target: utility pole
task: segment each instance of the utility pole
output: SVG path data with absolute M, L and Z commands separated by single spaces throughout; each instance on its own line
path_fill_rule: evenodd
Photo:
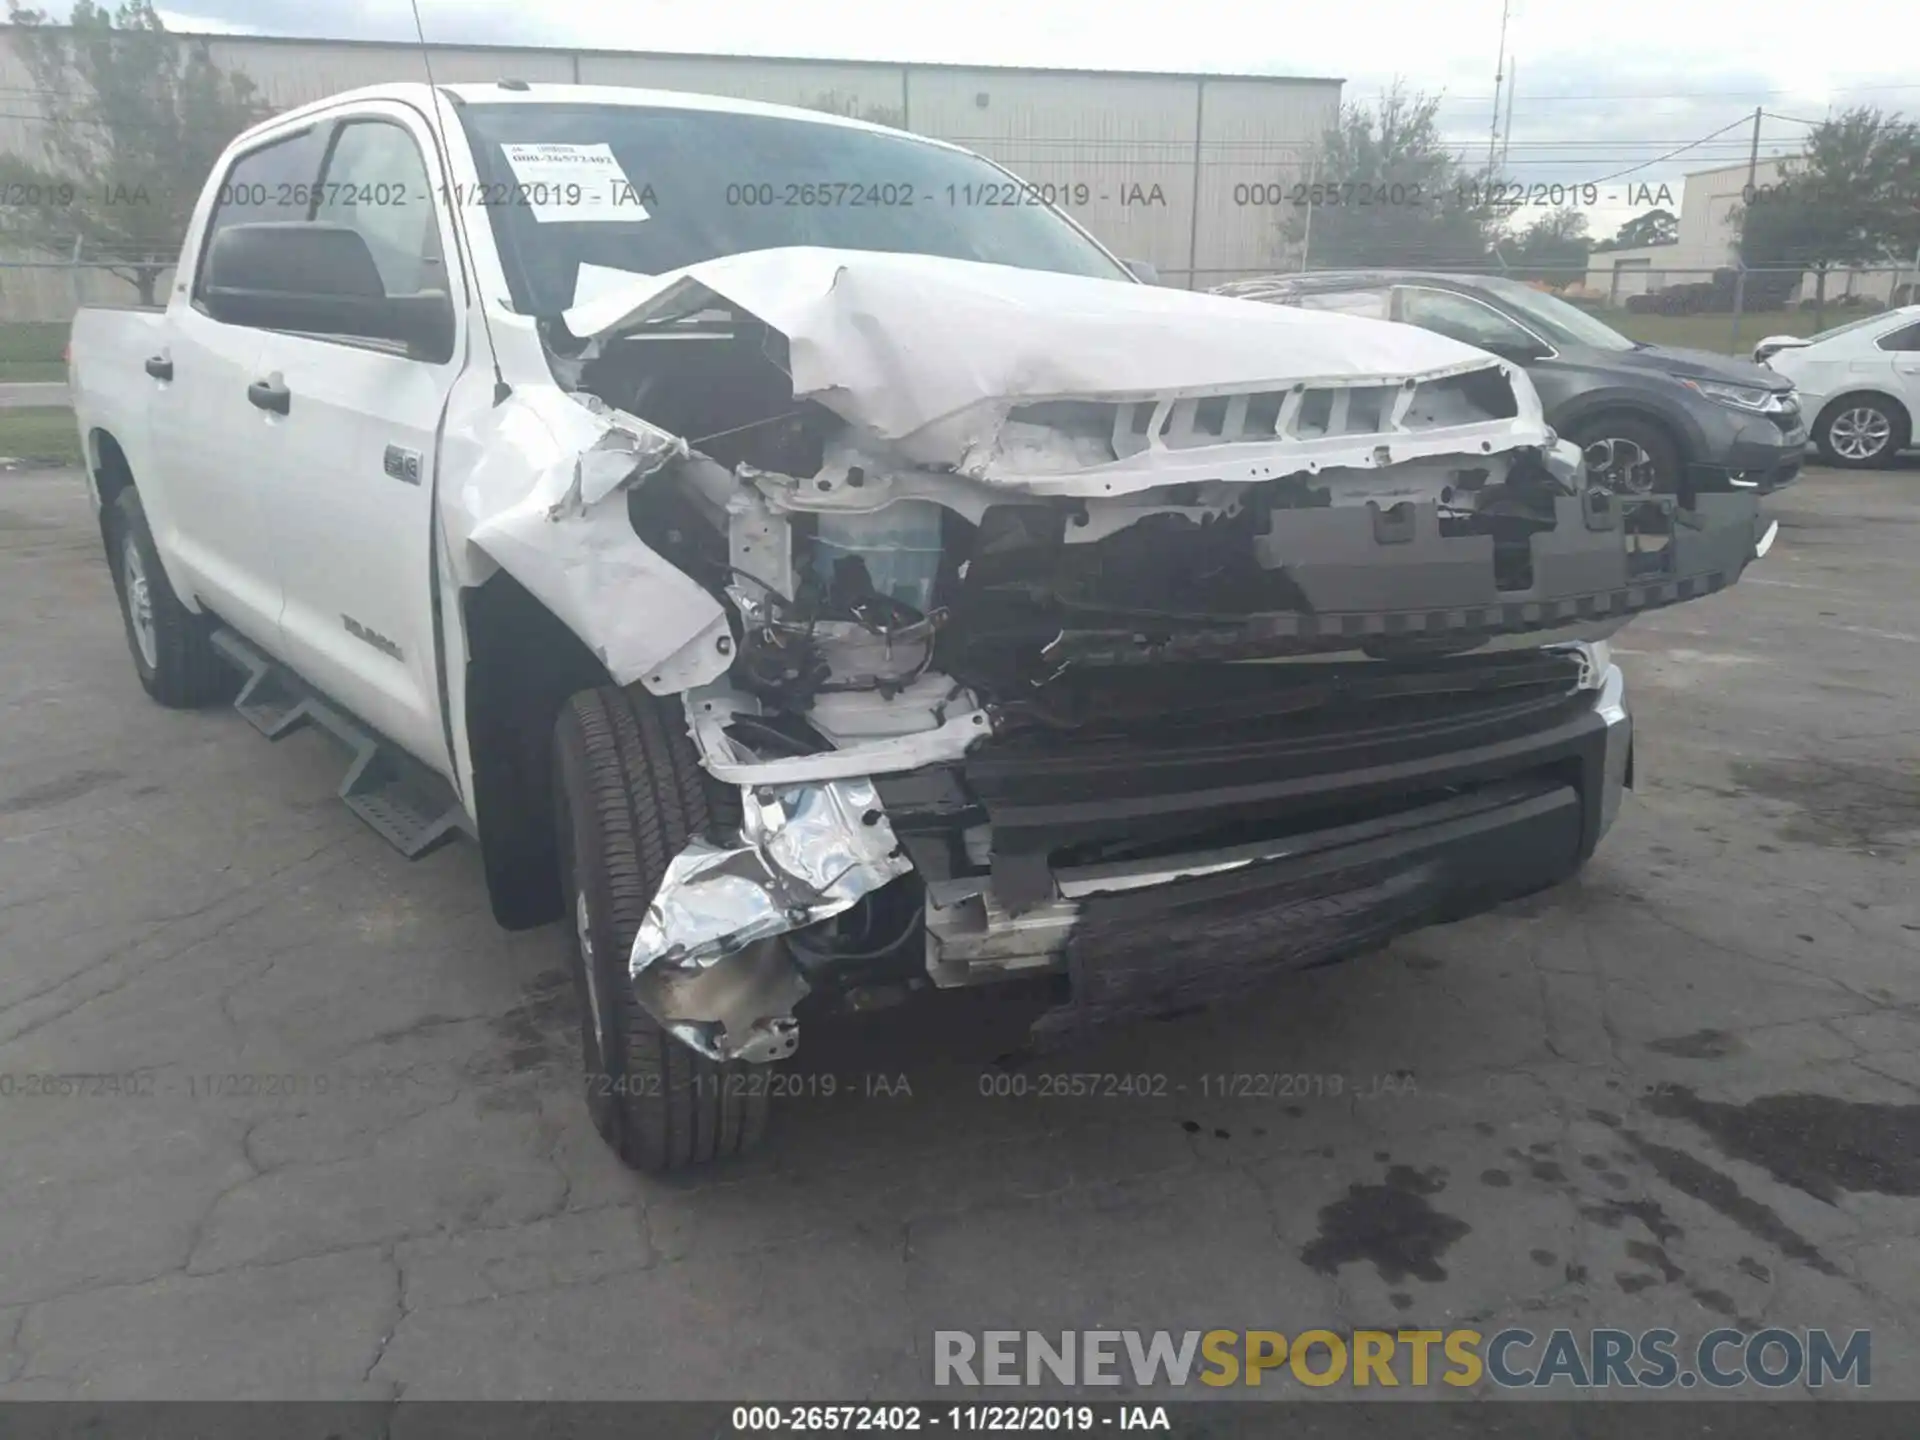
M 1500 167 L 1503 174 L 1507 169 L 1510 146 L 1514 99 L 1517 92 L 1517 56 L 1509 68 L 1507 84 L 1506 116 L 1500 150 Z
M 1730 348 L 1732 354 L 1739 354 L 1741 338 L 1741 326 L 1746 284 L 1747 262 L 1745 239 L 1745 219 L 1756 198 L 1757 163 L 1760 141 L 1763 109 L 1756 105 L 1754 117 L 1746 186 L 1743 192 L 1742 232 L 1738 250 Z
M 1503 8 L 1496 65 L 1496 70 L 1487 162 L 1487 179 L 1492 180 L 1494 173 L 1495 155 L 1499 137 L 1501 87 L 1504 79 L 1505 61 L 1505 43 L 1510 13 L 1511 0 L 1503 0 Z
M 1307 192 L 1308 200 L 1304 222 L 1302 245 L 1299 262 L 1299 270 L 1304 273 L 1307 269 L 1311 240 L 1311 231 L 1314 208 L 1312 198 L 1317 182 L 1317 154 L 1310 164 L 1310 178 Z

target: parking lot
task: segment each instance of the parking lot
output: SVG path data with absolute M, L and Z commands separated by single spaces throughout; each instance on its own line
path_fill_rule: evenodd
M 1818 471 L 1767 505 L 1783 526 L 1777 548 L 1732 591 L 1642 620 L 1617 641 L 1637 714 L 1637 791 L 1587 872 L 1554 892 L 1268 988 L 1256 1005 L 1149 1026 L 1044 1066 L 1001 1069 L 1028 1012 L 973 996 L 803 1027 L 799 1075 L 761 1153 L 677 1184 L 637 1179 L 604 1153 L 577 1095 L 577 1042 L 558 929 L 509 937 L 492 924 L 472 846 L 404 862 L 335 800 L 341 756 L 319 733 L 267 744 L 231 712 L 167 713 L 138 690 L 79 476 L 69 471 L 0 475 L 0 1248 L 0 1397 L 890 1397 L 928 1394 L 935 1329 L 1461 1327 L 1871 1328 L 1875 1395 L 1920 1395 L 1920 559 L 1920 466 L 1882 475 Z

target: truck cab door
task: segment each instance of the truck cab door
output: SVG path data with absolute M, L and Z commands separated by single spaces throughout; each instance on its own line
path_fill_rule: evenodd
M 311 219 L 356 229 L 366 240 L 388 295 L 439 295 L 455 317 L 448 354 L 424 355 L 396 342 L 339 335 L 273 333 L 254 360 L 255 376 L 285 409 L 276 431 L 273 543 L 283 590 L 280 651 L 296 671 L 390 739 L 444 775 L 451 765 L 439 712 L 434 598 L 434 470 L 449 394 L 463 367 L 465 318 L 454 237 L 427 160 L 433 142 L 418 113 L 401 103 L 379 102 L 355 107 L 334 122 Z
M 234 158 L 197 216 L 199 242 L 184 261 L 169 303 L 162 346 L 155 354 L 140 356 L 151 386 L 147 408 L 153 476 L 145 478 L 163 499 L 161 545 L 176 561 L 196 596 L 229 625 L 268 650 L 278 650 L 281 586 L 268 514 L 279 482 L 271 467 L 279 416 L 251 404 L 248 391 L 269 335 L 260 329 L 215 321 L 200 302 L 198 268 L 211 237 L 229 225 L 301 219 L 320 168 L 323 128 L 310 125 L 265 140 Z

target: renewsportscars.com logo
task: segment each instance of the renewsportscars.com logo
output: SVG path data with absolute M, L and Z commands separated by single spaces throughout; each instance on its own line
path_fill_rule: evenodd
M 1555 1329 L 1542 1335 L 1520 1327 L 1487 1334 L 1473 1330 L 1306 1330 L 1291 1337 L 1278 1331 L 942 1331 L 934 1333 L 934 1383 L 942 1387 L 1165 1385 L 1222 1387 L 1296 1383 L 1312 1387 L 1476 1386 L 1484 1380 L 1499 1388 L 1648 1389 L 1850 1385 L 1863 1390 L 1871 1385 L 1871 1332 L 1857 1329 L 1841 1340 L 1825 1329 L 1715 1329 L 1688 1343 L 1675 1330 Z

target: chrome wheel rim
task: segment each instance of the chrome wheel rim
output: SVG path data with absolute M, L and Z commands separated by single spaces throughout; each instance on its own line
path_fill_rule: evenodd
M 1861 461 L 1871 459 L 1886 449 L 1891 437 L 1891 422 L 1884 413 L 1869 407 L 1858 407 L 1839 413 L 1829 425 L 1829 442 L 1835 454 L 1848 460 Z
M 152 592 L 139 548 L 130 536 L 123 545 L 122 562 L 122 587 L 127 615 L 139 654 L 149 669 L 157 668 L 157 634 L 154 621 Z
M 603 1026 L 590 924 L 590 915 L 586 895 L 581 891 L 576 894 L 575 915 L 577 942 L 583 966 L 584 980 L 594 1043 L 604 1053 L 606 1033 Z
M 1646 495 L 1652 493 L 1658 481 L 1656 466 L 1647 451 L 1635 442 L 1619 437 L 1600 438 L 1587 445 L 1584 452 L 1589 478 L 1615 494 Z

